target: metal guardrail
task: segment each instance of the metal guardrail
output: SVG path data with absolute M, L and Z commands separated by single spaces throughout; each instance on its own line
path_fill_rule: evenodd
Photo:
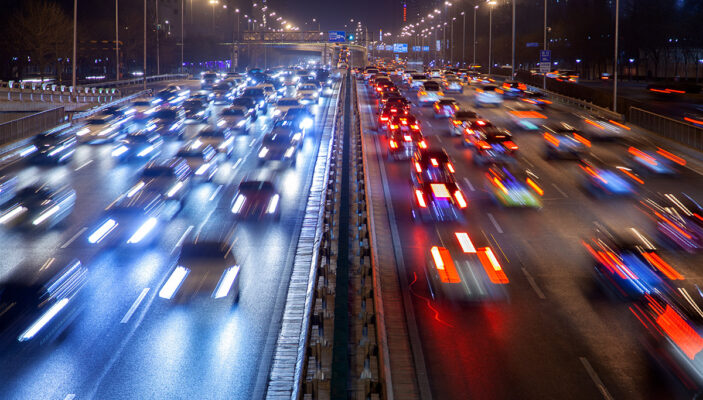
M 2 145 L 26 138 L 54 128 L 65 120 L 65 111 L 63 107 L 58 107 L 53 109 L 47 110 L 11 121 L 0 124 L 0 145 Z
M 667 117 L 635 107 L 630 107 L 628 115 L 628 122 L 659 135 L 686 145 L 699 151 L 703 151 L 703 128 Z
M 108 103 L 83 111 L 74 113 L 71 117 L 72 121 L 88 117 L 107 108 L 122 104 L 143 96 L 152 94 L 152 89 L 148 89 L 137 92 L 131 95 L 120 98 L 112 102 Z
M 101 82 L 93 84 L 83 85 L 86 87 L 98 87 L 102 88 L 113 87 L 119 87 L 135 85 L 142 84 L 145 79 L 144 77 L 131 79 L 106 82 Z M 149 76 L 145 78 L 147 83 L 160 81 L 180 79 L 186 79 L 188 76 L 188 74 L 164 74 L 160 75 Z
M 542 93 L 552 100 L 564 104 L 578 107 L 589 111 L 590 112 L 599 116 L 620 121 L 624 120 L 624 116 L 620 114 L 586 101 L 566 96 L 534 86 L 528 85 L 529 90 Z

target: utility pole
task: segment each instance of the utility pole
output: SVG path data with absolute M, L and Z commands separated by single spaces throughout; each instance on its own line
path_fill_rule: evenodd
M 546 50 L 548 49 L 547 38 L 547 0 L 544 0 L 544 26 L 543 49 Z M 546 73 L 543 73 L 543 89 L 546 89 Z M 550 65 L 550 70 L 551 68 L 551 63 Z M 540 66 L 541 68 L 541 64 L 540 62 Z
M 492 70 L 492 13 L 493 7 L 489 7 L 489 55 L 488 59 L 489 63 L 488 70 L 488 74 L 490 77 Z
M 476 36 L 476 16 L 477 10 L 479 6 L 475 4 L 474 9 L 473 30 L 473 58 L 472 65 L 475 66 L 476 64 L 476 43 L 477 45 Z
M 77 0 L 74 0 L 74 13 L 73 17 L 74 21 L 73 20 L 74 25 L 73 34 L 73 43 L 72 64 L 72 86 L 75 94 L 76 90 L 76 69 L 77 63 L 76 65 L 77 45 Z
M 184 71 L 184 48 L 185 44 L 184 19 L 184 15 L 185 11 L 184 4 L 185 0 L 182 0 L 181 3 L 181 55 L 180 66 L 179 70 L 182 74 Z
M 466 66 L 465 65 L 466 62 L 465 57 L 465 49 L 466 29 L 466 15 L 465 11 L 462 11 L 461 14 L 463 18 L 463 24 L 462 45 L 462 65 Z

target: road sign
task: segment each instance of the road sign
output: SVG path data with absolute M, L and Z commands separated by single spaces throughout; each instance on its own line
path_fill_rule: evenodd
M 539 43 L 537 42 L 528 42 L 527 44 L 526 42 L 526 47 L 531 48 L 535 48 L 539 47 Z
M 543 73 L 547 73 L 551 71 L 551 51 L 549 50 L 540 50 L 539 65 L 540 63 L 540 72 Z
M 328 34 L 328 41 L 330 42 L 337 43 L 341 43 L 346 41 L 346 35 L 345 31 L 329 31 Z
M 385 50 L 385 45 L 377 45 L 376 51 L 377 50 L 381 51 Z
M 421 46 L 413 46 L 412 49 L 413 52 L 420 52 L 421 50 Z
M 441 42 L 440 40 L 436 40 L 436 51 L 440 52 L 442 48 L 441 47 Z
M 388 51 L 392 51 L 393 49 L 393 45 L 385 45 L 385 50 Z
M 422 46 L 422 51 L 425 52 L 429 52 L 430 48 L 430 46 Z
M 408 44 L 402 43 L 396 43 L 393 45 L 393 49 L 394 53 L 407 53 L 408 51 Z

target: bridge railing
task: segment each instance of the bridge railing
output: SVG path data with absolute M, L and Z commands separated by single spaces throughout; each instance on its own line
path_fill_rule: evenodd
M 141 84 L 144 82 L 145 78 L 143 77 L 138 77 L 138 78 L 118 80 L 117 81 L 101 82 L 98 83 L 85 85 L 85 87 L 95 87 L 108 88 L 129 86 Z M 189 74 L 162 74 L 160 75 L 155 75 L 146 77 L 146 81 L 147 83 L 161 81 L 181 79 L 187 79 Z
M 65 111 L 63 107 L 57 107 L 55 108 L 43 111 L 24 117 L 3 123 L 0 123 L 0 145 L 2 145 L 33 136 L 42 132 L 47 131 L 65 122 Z

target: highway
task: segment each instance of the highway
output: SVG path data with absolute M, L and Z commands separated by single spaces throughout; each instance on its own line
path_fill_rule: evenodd
M 430 147 L 444 148 L 453 160 L 457 179 L 468 200 L 468 207 L 463 212 L 464 222 L 428 223 L 412 222 L 411 213 L 410 161 L 389 161 L 386 155 L 389 144 L 384 133 L 378 129 L 376 98 L 363 81 L 357 81 L 363 133 L 368 140 L 364 151 L 375 153 L 384 172 L 383 181 L 396 254 L 401 283 L 407 281 L 408 285 L 401 288 L 412 298 L 411 312 L 415 317 L 424 364 L 419 366 L 420 376 L 425 372 L 434 399 L 661 399 L 686 395 L 644 352 L 639 340 L 642 329 L 624 302 L 612 299 L 594 280 L 593 261 L 580 241 L 590 236 L 597 221 L 615 229 L 635 228 L 651 236 L 657 236 L 653 221 L 638 208 L 636 199 L 596 199 L 583 191 L 577 163 L 570 161 L 548 161 L 543 158 L 545 140 L 540 133 L 517 130 L 508 112 L 517 105 L 510 99 L 500 108 L 477 108 L 478 113 L 498 126 L 510 129 L 518 146 L 518 166 L 537 175 L 543 192 L 543 208 L 537 210 L 505 208 L 497 205 L 488 191 L 483 169 L 475 164 L 461 138 L 448 135 L 448 120 L 434 118 L 432 107 L 418 108 L 415 93 L 396 81 L 403 95 L 414 102 L 411 112 L 418 117 Z M 431 246 L 458 247 L 455 232 L 467 232 L 476 245 L 490 246 L 509 279 L 506 299 L 459 305 L 433 300 L 425 275 L 425 264 Z M 680 175 L 671 177 L 649 177 L 639 190 L 641 194 L 686 192 L 698 199 L 702 198 L 701 171 L 690 162 Z M 595 143 L 591 150 L 594 157 L 616 163 L 625 162 L 629 144 L 644 145 L 648 140 L 633 128 L 626 143 Z M 665 249 L 662 256 L 692 283 L 701 284 L 703 276 L 696 266 L 703 265 L 703 257 Z M 576 122 L 583 112 L 553 104 L 543 112 L 549 122 Z M 468 87 L 462 95 L 446 94 L 458 100 L 461 108 L 473 109 L 474 88 Z
M 68 184 L 78 192 L 74 213 L 56 228 L 46 232 L 27 232 L 5 229 L 0 230 L 0 278 L 7 277 L 18 268 L 39 270 L 52 258 L 79 258 L 89 270 L 82 312 L 59 341 L 34 352 L 0 355 L 0 386 L 3 399 L 145 399 L 150 398 L 249 399 L 262 397 L 283 308 L 295 247 L 300 230 L 322 127 L 330 117 L 334 96 L 325 98 L 316 108 L 315 127 L 306 137 L 295 167 L 277 172 L 259 166 L 257 154 L 262 137 L 271 127 L 271 117 L 258 118 L 250 134 L 237 136 L 234 154 L 219 170 L 213 181 L 194 186 L 181 211 L 160 234 L 156 245 L 140 251 L 105 247 L 87 242 L 87 234 L 95 227 L 102 210 L 133 185 L 142 165 L 116 162 L 111 155 L 111 145 L 80 145 L 70 163 L 63 166 L 35 166 L 19 161 L 3 167 L 2 174 L 17 174 L 21 186 L 37 183 Z M 196 237 L 229 241 L 242 270 L 241 297 L 235 306 L 212 303 L 208 298 L 181 305 L 166 302 L 156 295 L 174 262 L 182 241 Z M 272 176 L 282 194 L 280 222 L 236 222 L 230 210 L 231 202 L 239 182 L 244 176 Z M 172 157 L 183 142 L 168 139 L 161 157 Z M 206 124 L 187 125 L 186 138 L 194 137 Z M 176 82 L 193 90 L 199 89 L 199 81 Z

